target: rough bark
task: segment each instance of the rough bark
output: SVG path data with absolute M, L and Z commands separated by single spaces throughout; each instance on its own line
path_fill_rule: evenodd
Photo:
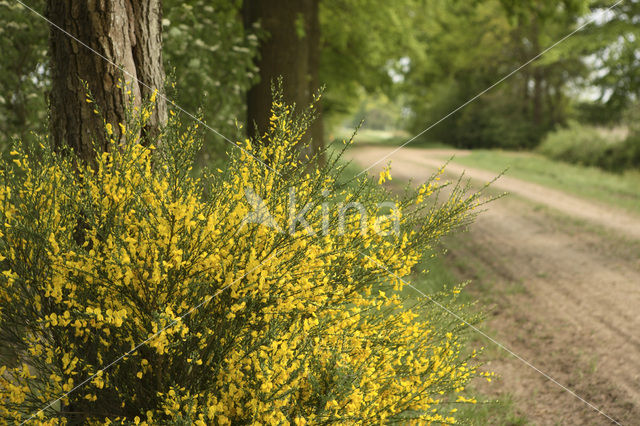
M 47 17 L 56 25 L 95 51 L 92 51 L 52 25 L 50 33 L 51 79 L 50 105 L 51 109 L 51 136 L 56 149 L 72 148 L 84 159 L 92 158 L 94 141 L 100 151 L 110 149 L 110 143 L 104 136 L 102 118 L 114 125 L 114 131 L 120 131 L 116 124 L 125 120 L 125 108 L 130 96 L 135 96 L 135 101 L 139 106 L 142 96 L 149 96 L 155 88 L 162 93 L 164 81 L 161 53 L 161 0 L 47 0 Z M 157 135 L 158 126 L 166 121 L 166 105 L 161 97 L 157 97 L 157 107 L 142 135 L 148 139 Z M 130 84 L 130 95 L 116 87 L 121 78 Z M 86 102 L 87 88 L 97 103 L 91 104 Z M 95 114 L 96 106 L 103 116 Z
M 271 100 L 271 84 L 280 76 L 283 80 L 283 94 L 286 102 L 295 103 L 298 108 L 306 108 L 312 100 L 312 96 L 319 87 L 318 71 L 319 63 L 319 43 L 318 0 L 245 0 L 243 4 L 243 16 L 246 27 L 251 28 L 256 22 L 260 23 L 262 30 L 266 32 L 266 37 L 261 44 L 257 61 L 260 79 L 258 83 L 250 89 L 247 95 L 247 122 L 251 136 L 260 136 L 267 130 L 269 123 Z M 316 149 L 322 145 L 322 122 L 318 120 L 309 131 L 309 137 L 313 137 L 313 145 Z M 253 132 L 256 127 L 258 132 Z

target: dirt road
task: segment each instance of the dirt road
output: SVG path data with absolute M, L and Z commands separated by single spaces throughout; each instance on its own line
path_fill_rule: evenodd
M 509 191 L 510 195 L 489 205 L 467 232 L 454 237 L 446 243 L 452 247 L 446 259 L 463 280 L 473 279 L 468 289 L 479 300 L 488 316 L 482 327 L 492 337 L 622 424 L 640 424 L 640 218 L 542 186 L 503 176 L 493 187 L 499 190 Z M 482 342 L 488 348 L 489 368 L 501 375 L 501 381 L 481 391 L 497 395 L 505 391 L 512 395 L 517 409 L 533 424 L 612 424 L 610 420 L 520 361 L 497 349 L 491 349 L 492 343 Z M 443 163 L 441 152 L 416 149 L 402 149 L 391 157 L 394 178 L 424 180 Z M 352 149 L 347 155 L 358 164 L 366 168 L 393 149 L 384 147 L 365 147 Z M 490 172 L 462 167 L 452 162 L 447 170 L 454 177 L 464 170 L 469 177 L 483 184 L 495 176 Z M 369 171 L 377 174 L 388 161 L 384 161 Z

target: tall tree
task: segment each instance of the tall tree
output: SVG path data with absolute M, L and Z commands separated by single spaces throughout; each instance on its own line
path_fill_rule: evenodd
M 499 0 L 507 16 L 514 25 L 511 38 L 514 51 L 522 56 L 517 60 L 523 64 L 530 59 L 541 55 L 543 49 L 571 30 L 580 16 L 587 11 L 587 0 L 565 0 L 561 1 L 543 0 Z M 548 55 L 531 64 L 524 76 L 525 85 L 531 86 L 531 96 L 525 93 L 525 99 L 531 97 L 531 120 L 537 131 L 541 132 L 555 124 L 554 119 L 555 102 L 559 97 L 567 78 L 554 78 L 561 74 L 577 76 L 582 67 L 576 67 L 576 63 L 580 61 L 580 57 L 568 51 L 561 48 L 562 55 Z
M 51 108 L 51 133 L 55 147 L 72 147 L 82 158 L 90 158 L 93 152 L 93 140 L 103 150 L 109 149 L 108 142 L 102 135 L 103 119 L 94 113 L 95 106 L 86 102 L 87 89 L 91 92 L 105 119 L 113 123 L 124 121 L 125 108 L 130 96 L 134 96 L 137 103 L 144 97 L 150 96 L 154 90 L 162 91 L 165 76 L 162 63 L 161 48 L 162 11 L 161 0 L 71 0 L 65 1 L 47 0 L 47 15 L 52 24 L 50 34 L 51 80 L 50 104 Z M 166 107 L 162 97 L 158 97 L 157 108 L 143 132 L 145 137 L 153 137 L 158 133 L 158 128 L 166 119 Z M 122 77 L 131 85 L 126 91 L 118 89 L 117 84 Z M 90 46 L 92 51 L 80 43 Z
M 321 0 L 312 0 L 306 22 L 308 29 L 308 44 L 309 48 L 308 55 L 309 79 L 309 92 L 312 97 L 322 86 L 320 75 L 322 46 L 321 45 L 320 1 Z M 323 102 L 319 101 L 317 105 L 317 116 L 310 128 L 310 135 L 314 151 L 320 153 L 320 163 L 322 164 L 326 161 L 322 150 L 325 144 Z
M 247 122 L 251 133 L 255 124 L 259 133 L 265 132 L 269 124 L 271 100 L 271 84 L 277 77 L 282 77 L 285 102 L 294 103 L 301 108 L 305 108 L 310 102 L 319 85 L 318 71 L 319 67 L 319 24 L 318 10 L 319 0 L 245 0 L 243 7 L 243 16 L 246 28 L 251 29 L 257 22 L 265 33 L 259 48 L 257 63 L 260 81 L 247 92 Z M 313 132 L 315 149 L 322 146 L 322 123 L 316 122 Z

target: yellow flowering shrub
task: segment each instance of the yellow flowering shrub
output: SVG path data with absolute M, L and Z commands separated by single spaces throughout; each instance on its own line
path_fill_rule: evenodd
M 439 238 L 467 221 L 480 199 L 457 186 L 446 199 L 436 202 L 436 177 L 418 189 L 395 198 L 367 178 L 344 182 L 339 154 L 318 170 L 299 158 L 300 141 L 309 124 L 310 112 L 299 117 L 276 96 L 270 130 L 258 141 L 245 141 L 230 156 L 227 170 L 197 175 L 191 168 L 198 145 L 197 126 L 185 128 L 174 115 L 155 145 L 140 144 L 140 131 L 152 107 L 150 101 L 125 123 L 105 123 L 105 134 L 113 139 L 113 149 L 86 164 L 69 155 L 57 154 L 44 143 L 37 146 L 18 145 L 2 168 L 0 190 L 0 418 L 5 423 L 28 421 L 33 424 L 284 424 L 418 422 L 455 423 L 452 404 L 474 402 L 461 391 L 479 371 L 463 345 L 463 322 L 444 313 L 428 299 L 402 297 L 402 280 Z M 453 292 L 431 296 L 460 315 L 465 315 Z M 257 210 L 268 213 L 269 221 L 256 224 Z M 379 202 L 394 200 L 393 208 L 378 209 Z

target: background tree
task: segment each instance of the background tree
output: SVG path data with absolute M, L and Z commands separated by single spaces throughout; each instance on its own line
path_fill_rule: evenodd
M 259 47 L 256 63 L 259 73 L 259 81 L 247 92 L 247 116 L 248 132 L 253 133 L 255 124 L 258 134 L 263 133 L 269 126 L 272 86 L 275 79 L 281 77 L 283 81 L 284 100 L 289 103 L 295 103 L 298 108 L 305 108 L 312 100 L 312 96 L 319 88 L 318 68 L 319 60 L 319 35 L 318 12 L 319 0 L 245 0 L 243 7 L 243 16 L 245 28 L 249 30 L 258 24 L 265 35 Z M 316 130 L 315 136 L 321 140 L 313 140 L 317 147 L 322 145 L 322 134 Z
M 424 136 L 459 146 L 534 147 L 545 132 L 572 117 L 599 123 L 619 121 L 634 104 L 638 96 L 638 21 L 640 1 L 626 0 L 609 13 L 602 12 L 614 2 L 607 0 L 566 0 L 559 3 L 548 1 L 477 0 L 469 3 L 440 0 L 321 0 L 285 1 L 164 0 L 164 35 L 163 61 L 176 88 L 170 97 L 191 113 L 198 111 L 205 122 L 231 140 L 245 136 L 234 124 L 246 115 L 248 90 L 257 80 L 261 81 L 249 95 L 260 108 L 263 126 L 270 95 L 270 81 L 279 75 L 299 75 L 293 83 L 284 85 L 292 100 L 306 106 L 319 86 L 327 86 L 320 106 L 324 113 L 308 133 L 321 146 L 325 128 L 351 120 L 366 96 L 380 94 L 398 104 L 398 110 L 411 113 L 409 131 L 415 133 L 428 126 L 535 55 L 587 19 L 602 14 L 597 22 L 576 34 Z M 26 138 L 31 131 L 44 131 L 47 116 L 45 95 L 52 83 L 47 64 L 47 23 L 12 1 L 0 0 L 0 25 L 2 54 L 0 64 L 5 71 L 0 77 L 0 141 L 4 147 L 12 137 Z M 230 149 L 228 143 L 212 132 L 206 132 L 203 160 L 224 159 L 223 151 Z M 586 101 L 576 96 L 577 92 L 599 92 L 599 99 Z M 29 5 L 44 13 L 45 0 L 33 0 Z M 92 107 L 82 105 L 90 117 L 82 122 L 91 128 Z M 260 46 L 262 59 L 254 60 Z M 257 108 L 248 114 L 255 119 Z
M 246 108 L 246 92 L 257 77 L 258 70 L 253 60 L 258 47 L 258 32 L 256 28 L 244 29 L 240 14 L 242 0 L 164 0 L 163 39 L 163 58 L 170 82 L 176 86 L 170 93 L 171 99 L 189 112 L 199 112 L 206 123 L 228 138 L 234 140 L 243 136 L 236 126 L 236 120 L 244 119 Z M 208 162 L 214 159 L 222 160 L 230 145 L 213 132 L 203 132 L 204 146 L 201 159 Z
M 50 32 L 51 86 L 50 102 L 51 110 L 51 135 L 55 146 L 70 146 L 83 157 L 90 157 L 94 138 L 106 151 L 109 141 L 103 135 L 103 119 L 111 123 L 125 122 L 125 106 L 131 96 L 139 103 L 142 98 L 149 97 L 154 90 L 163 91 L 164 75 L 161 52 L 162 41 L 161 30 L 161 0 L 144 0 L 133 2 L 118 0 L 96 1 L 75 0 L 66 2 L 47 0 L 47 16 L 53 23 L 72 35 L 108 60 L 103 59 L 58 29 L 53 27 Z M 166 120 L 166 107 L 162 97 L 158 97 L 157 107 L 143 132 L 151 137 L 157 134 L 159 128 Z M 121 77 L 131 85 L 122 91 L 117 87 Z M 87 89 L 91 92 L 97 105 L 86 103 Z M 102 116 L 94 113 L 96 107 L 100 109 Z M 114 63 L 124 68 L 122 72 Z
M 377 0 L 322 0 L 320 10 L 321 46 L 320 79 L 327 87 L 327 92 L 324 98 L 324 106 L 330 118 L 340 118 L 351 114 L 359 107 L 364 93 L 376 95 L 382 93 L 393 97 L 398 95 L 400 86 L 393 84 L 393 71 L 400 74 L 404 72 L 401 64 L 405 58 L 420 56 L 425 48 L 423 41 L 416 37 L 423 33 L 419 16 L 426 9 L 430 8 L 431 1 L 421 0 L 399 0 L 392 2 Z M 347 16 L 349 24 L 344 24 Z
M 585 10 L 585 2 L 568 1 L 564 2 L 541 1 L 519 2 L 486 0 L 474 2 L 433 1 L 433 7 L 422 12 L 423 34 L 419 37 L 426 49 L 424 55 L 413 57 L 406 83 L 414 90 L 406 88 L 414 118 L 410 130 L 417 133 L 438 120 L 524 63 L 540 54 L 542 50 L 571 31 Z M 529 148 L 535 146 L 543 134 L 557 124 L 565 121 L 569 112 L 567 89 L 571 82 L 584 77 L 586 69 L 579 50 L 572 49 L 572 43 L 558 46 L 430 131 L 426 137 L 462 147 L 480 147 L 499 146 L 509 148 Z
M 616 6 L 615 13 L 604 11 L 614 2 L 597 0 L 591 3 L 591 7 L 594 15 L 598 18 L 579 38 L 582 49 L 591 66 L 592 72 L 585 82 L 588 86 L 597 88 L 599 94 L 596 102 L 585 105 L 590 113 L 584 118 L 599 122 L 604 120 L 617 121 L 621 119 L 626 110 L 633 107 L 640 97 L 640 11 L 640 1 L 636 0 L 625 1 Z
M 518 62 L 523 63 L 540 55 L 544 49 L 569 32 L 586 10 L 587 3 L 583 0 L 548 1 L 534 0 L 523 1 L 501 0 L 501 4 L 513 27 L 511 37 L 514 50 L 517 54 Z M 564 120 L 558 104 L 563 102 L 563 87 L 569 78 L 578 76 L 583 68 L 579 57 L 562 48 L 557 51 L 540 58 L 528 66 L 521 75 L 523 83 L 523 100 L 529 104 L 525 106 L 538 133 L 542 133 L 555 124 Z
M 391 2 L 376 0 L 272 0 L 268 1 L 246 0 L 243 9 L 245 28 L 250 29 L 257 23 L 264 33 L 256 64 L 259 70 L 259 82 L 249 90 L 247 98 L 247 120 L 250 126 L 255 122 L 259 131 L 263 131 L 268 124 L 272 81 L 279 76 L 283 77 L 286 100 L 303 106 L 311 102 L 313 95 L 324 85 L 327 89 L 318 109 L 324 113 L 319 116 L 310 130 L 315 149 L 319 150 L 325 143 L 324 117 L 342 116 L 357 107 L 363 90 L 370 93 L 389 92 L 393 87 L 389 71 L 407 52 L 416 47 L 413 37 L 412 17 L 416 8 L 426 3 L 418 0 L 406 0 Z M 345 26 L 345 17 L 349 23 Z

